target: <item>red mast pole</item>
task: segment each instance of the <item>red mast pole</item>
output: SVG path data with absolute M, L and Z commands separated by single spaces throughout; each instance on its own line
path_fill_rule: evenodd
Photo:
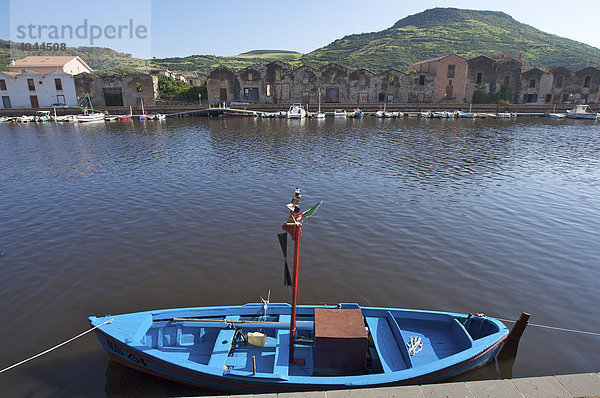
M 294 346 L 296 334 L 296 323 L 298 299 L 299 252 L 300 246 L 300 237 L 302 232 L 301 227 L 301 223 L 295 219 L 300 210 L 298 204 L 301 197 L 299 188 L 297 188 L 290 204 L 287 205 L 290 212 L 288 218 L 282 227 L 292 238 L 294 242 L 293 284 L 291 311 L 290 330 L 289 363 L 296 363 L 301 364 L 305 361 L 302 359 L 294 359 Z
M 298 292 L 299 259 L 300 239 L 302 231 L 301 229 L 301 225 L 297 225 L 293 227 L 292 238 L 294 242 L 294 254 L 293 277 L 293 289 L 291 314 L 290 331 L 290 337 L 289 360 L 290 363 L 295 363 L 294 354 L 294 345 L 296 334 L 296 320 L 297 314 Z

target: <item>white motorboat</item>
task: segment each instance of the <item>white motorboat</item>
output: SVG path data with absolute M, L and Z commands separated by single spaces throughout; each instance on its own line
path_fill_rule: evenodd
M 302 105 L 300 104 L 293 104 L 289 109 L 287 113 L 287 118 L 290 119 L 301 119 L 305 117 L 306 117 L 306 112 Z
M 347 111 L 346 111 L 342 109 L 335 109 L 334 112 L 334 117 L 341 117 L 346 118 L 347 116 Z
M 497 118 L 507 119 L 516 118 L 517 116 L 517 114 L 516 113 L 508 112 L 500 112 L 494 115 Z
M 84 114 L 79 114 L 75 116 L 76 121 L 79 122 L 95 122 L 104 121 L 105 117 L 105 113 L 93 113 L 95 112 L 90 113 L 84 112 Z
M 562 113 L 547 113 L 546 116 L 550 118 L 558 119 L 562 119 L 566 118 L 566 114 Z
M 476 114 L 471 112 L 457 111 L 456 115 L 460 118 L 475 118 L 476 116 Z
M 589 105 L 577 105 L 573 110 L 567 110 L 566 117 L 570 118 L 581 119 L 598 119 L 598 113 L 592 111 Z

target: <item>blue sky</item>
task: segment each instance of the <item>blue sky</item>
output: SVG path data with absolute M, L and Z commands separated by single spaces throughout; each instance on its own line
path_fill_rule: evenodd
M 24 23 L 24 18 L 38 17 L 35 24 L 65 24 L 65 15 L 75 28 L 86 17 L 103 27 L 120 24 L 124 18 L 137 18 L 136 23 L 148 25 L 149 33 L 143 40 L 119 40 L 105 41 L 117 50 L 130 52 L 139 57 L 163 57 L 199 54 L 232 55 L 255 49 L 281 49 L 310 52 L 348 34 L 377 31 L 389 27 L 402 18 L 435 7 L 449 7 L 496 10 L 508 13 L 517 20 L 547 32 L 579 41 L 600 48 L 600 24 L 597 17 L 600 6 L 597 0 L 580 0 L 571 6 L 563 1 L 537 1 L 509 0 L 484 2 L 467 0 L 455 1 L 443 1 L 425 0 L 407 3 L 394 0 L 347 0 L 343 1 L 305 0 L 300 2 L 265 0 L 228 0 L 219 2 L 200 0 L 139 0 L 127 1 L 107 0 L 100 2 L 65 0 L 44 1 L 38 0 L 27 1 L 27 8 L 17 9 L 22 0 L 13 0 L 14 8 L 10 10 L 11 0 L 0 0 L 0 38 L 7 39 L 15 35 L 15 25 Z M 80 6 L 88 2 L 90 7 Z M 14 11 L 12 20 L 9 11 Z

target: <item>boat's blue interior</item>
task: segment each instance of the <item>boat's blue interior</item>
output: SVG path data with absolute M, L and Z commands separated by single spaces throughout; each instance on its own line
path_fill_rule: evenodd
M 136 334 L 141 336 L 139 342 L 142 350 L 152 350 L 153 354 L 173 363 L 206 365 L 216 373 L 236 375 L 249 375 L 286 380 L 291 376 L 313 376 L 314 307 L 299 308 L 295 352 L 295 357 L 304 359 L 304 365 L 289 365 L 289 305 L 287 315 L 282 309 L 266 315 L 258 305 L 253 313 L 245 313 L 240 315 L 191 313 L 184 316 L 197 318 L 188 320 L 170 320 L 163 314 L 152 322 L 143 322 Z M 369 338 L 369 354 L 365 374 L 388 373 L 421 366 L 453 355 L 472 347 L 475 341 L 498 331 L 498 325 L 478 317 L 455 317 L 445 313 L 428 313 L 417 311 L 377 309 L 363 309 L 363 315 Z M 259 331 L 266 335 L 266 344 L 263 348 L 246 344 L 236 330 L 245 333 Z M 419 337 L 423 344 L 422 351 L 410 356 L 407 345 L 412 337 Z

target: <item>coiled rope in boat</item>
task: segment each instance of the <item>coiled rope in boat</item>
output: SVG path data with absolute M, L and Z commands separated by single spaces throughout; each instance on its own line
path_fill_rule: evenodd
M 0 370 L 0 374 L 23 364 L 29 361 L 39 357 L 52 351 L 83 336 L 88 333 L 105 324 L 114 322 L 112 318 L 90 329 L 83 332 L 76 336 L 42 352 L 24 360 L 19 362 L 4 369 Z

